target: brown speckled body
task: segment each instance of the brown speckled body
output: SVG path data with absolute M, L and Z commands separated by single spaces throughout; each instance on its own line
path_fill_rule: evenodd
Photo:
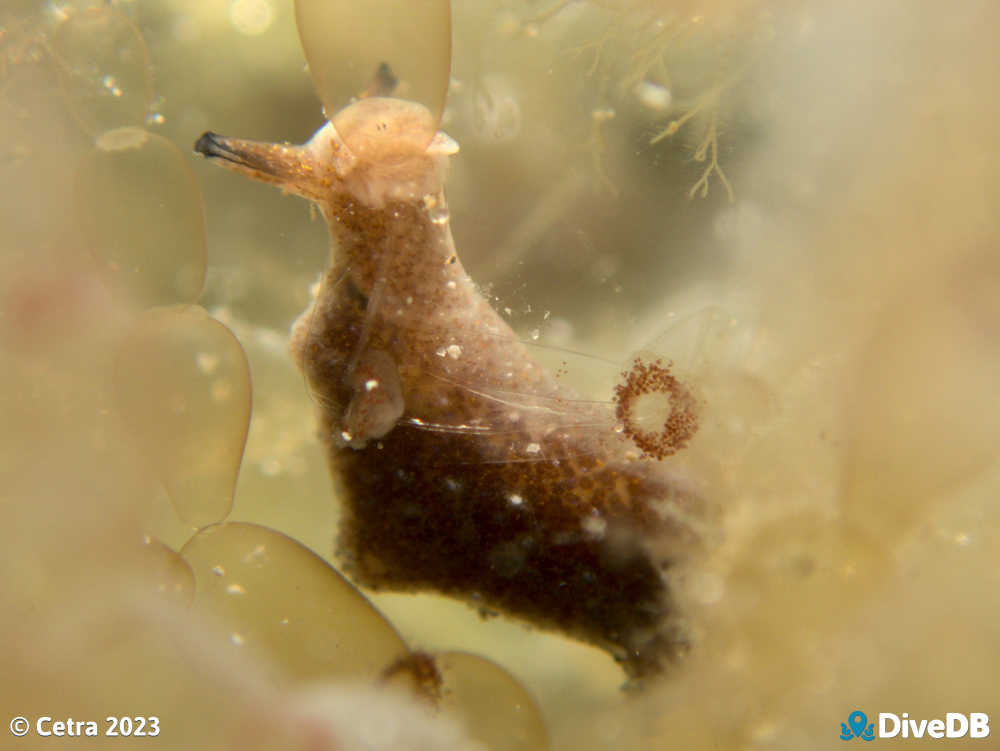
M 401 590 L 433 590 L 464 599 L 485 611 L 499 611 L 570 634 L 610 650 L 633 678 L 657 672 L 682 649 L 683 642 L 665 575 L 674 555 L 695 540 L 685 519 L 698 514 L 694 495 L 681 491 L 657 463 L 634 459 L 634 448 L 615 430 L 611 408 L 581 401 L 537 363 L 468 277 L 455 253 L 443 197 L 440 163 L 425 160 L 416 165 L 418 191 L 385 193 L 377 186 L 359 190 L 340 174 L 316 180 L 317 167 L 308 169 L 310 185 L 290 188 L 317 201 L 329 224 L 333 240 L 332 263 L 309 310 L 295 323 L 292 354 L 305 373 L 318 406 L 320 429 L 345 509 L 338 547 L 353 577 L 368 587 Z M 273 170 L 261 176 L 261 147 L 214 137 L 212 147 L 240 157 L 245 172 L 274 181 Z M 301 175 L 305 156 L 282 174 Z

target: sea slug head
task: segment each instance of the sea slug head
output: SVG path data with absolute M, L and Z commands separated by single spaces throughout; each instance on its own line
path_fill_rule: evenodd
M 328 124 L 319 130 L 307 146 L 318 163 L 330 165 L 339 180 L 351 194 L 370 207 L 377 208 L 394 201 L 414 201 L 442 190 L 448 156 L 458 151 L 458 143 L 442 132 L 436 132 L 436 123 L 429 110 L 421 104 L 405 100 L 385 97 L 373 97 L 359 100 L 337 113 Z
M 418 103 L 387 97 L 372 97 L 359 100 L 340 111 L 303 146 L 265 143 L 224 137 L 206 132 L 195 145 L 195 150 L 210 159 L 253 179 L 278 185 L 284 190 L 313 200 L 323 207 L 347 196 L 370 208 L 382 208 L 390 203 L 419 201 L 428 195 L 437 195 L 443 188 L 448 156 L 458 151 L 458 144 L 444 133 L 435 131 L 435 120 L 427 109 Z

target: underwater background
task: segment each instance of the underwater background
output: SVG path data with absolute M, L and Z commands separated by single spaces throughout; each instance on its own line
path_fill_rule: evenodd
M 428 594 L 357 593 L 334 573 L 337 501 L 315 431 L 314 404 L 286 352 L 289 329 L 330 257 L 327 227 L 305 202 L 214 168 L 191 151 L 202 132 L 301 144 L 325 121 L 299 42 L 291 0 L 12 3 L 0 8 L 0 455 L 2 508 L 1 705 L 10 717 L 159 716 L 160 736 L 88 742 L 175 748 L 607 748 L 839 748 L 841 724 L 854 709 L 936 719 L 948 712 L 997 712 L 1000 446 L 1000 255 L 995 32 L 1000 12 L 992 2 L 757 0 L 454 1 L 452 22 L 451 75 L 441 127 L 460 144 L 447 184 L 451 226 L 463 264 L 516 331 L 585 395 L 604 400 L 636 351 L 674 361 L 703 404 L 702 430 L 676 463 L 714 508 L 702 553 L 671 574 L 693 644 L 682 665 L 639 691 L 622 691 L 622 670 L 601 650 Z M 410 649 L 439 654 L 446 698 L 436 714 L 375 684 Z M 15 749 L 84 742 L 30 735 L 5 742 Z

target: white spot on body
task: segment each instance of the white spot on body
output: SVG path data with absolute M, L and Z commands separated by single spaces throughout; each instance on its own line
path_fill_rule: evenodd
M 394 427 L 404 410 L 404 402 L 395 361 L 382 350 L 368 350 L 359 358 L 352 374 L 354 393 L 343 417 L 341 438 L 355 449 L 363 448 L 369 440 L 381 438 Z
M 586 516 L 581 523 L 582 528 L 587 534 L 597 538 L 602 538 L 607 530 L 607 522 L 603 518 L 596 516 Z

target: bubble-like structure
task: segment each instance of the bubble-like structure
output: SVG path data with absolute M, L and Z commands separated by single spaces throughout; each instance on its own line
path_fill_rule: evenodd
M 141 126 L 145 121 L 153 95 L 152 68 L 145 39 L 134 23 L 110 4 L 94 5 L 70 12 L 52 36 L 51 49 L 56 58 L 55 67 L 61 79 L 71 111 L 82 128 L 94 137 L 107 130 L 125 126 Z
M 77 211 L 87 244 L 112 288 L 129 303 L 139 308 L 195 302 L 201 294 L 205 276 L 206 260 L 204 220 L 200 190 L 189 165 L 178 148 L 167 138 L 130 125 L 105 132 L 97 139 L 95 147 L 79 166 L 76 179 Z
M 444 687 L 441 700 L 441 710 L 459 719 L 471 737 L 482 742 L 491 751 L 542 751 L 549 747 L 548 731 L 540 709 L 535 701 L 516 678 L 497 664 L 481 656 L 465 652 L 447 651 L 435 656 Z
M 244 351 L 228 329 L 197 306 L 152 309 L 139 317 L 118 348 L 114 376 L 116 401 L 122 419 L 167 490 L 180 518 L 195 528 L 223 520 L 231 507 L 250 417 L 251 397 L 250 375 Z
M 405 0 L 372 0 L 368 2 L 349 0 L 295 0 L 295 12 L 299 33 L 313 80 L 328 117 L 332 117 L 359 95 L 384 93 L 386 78 L 398 79 L 395 96 L 422 104 L 429 109 L 435 122 L 439 122 L 447 94 L 451 61 L 451 10 L 449 0 L 428 0 L 422 3 Z M 433 136 L 435 127 L 426 132 L 425 146 Z M 356 145 L 347 137 L 348 146 Z
M 233 647 L 275 667 L 282 680 L 295 684 L 335 680 L 374 681 L 384 668 L 408 652 L 405 644 L 387 620 L 344 578 L 318 555 L 281 533 L 254 524 L 230 522 L 205 528 L 186 543 L 180 554 L 192 566 L 197 584 L 195 607 L 217 619 L 228 634 Z

